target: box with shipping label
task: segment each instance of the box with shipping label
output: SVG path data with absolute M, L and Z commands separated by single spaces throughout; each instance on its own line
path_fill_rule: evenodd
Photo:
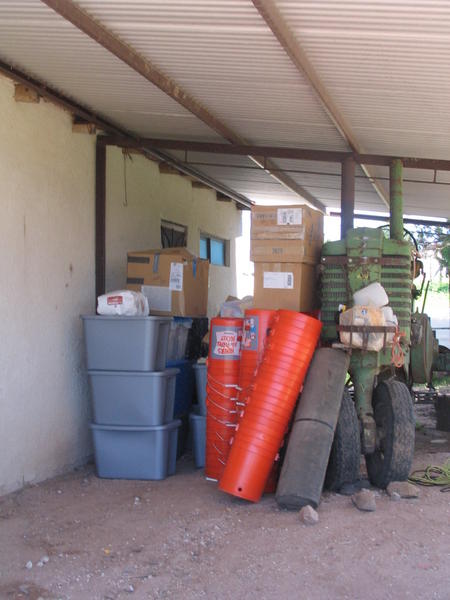
M 185 248 L 169 248 L 152 250 L 128 252 L 127 281 L 127 288 L 133 290 L 142 292 L 148 299 L 151 314 L 190 317 L 197 317 L 206 316 L 207 312 L 208 296 L 209 261 L 197 258 Z
M 262 263 L 256 262 L 254 276 L 254 307 L 264 309 L 285 309 L 306 312 L 313 311 L 317 306 L 316 266 L 305 263 L 276 263 L 270 262 Z
M 273 239 L 296 240 L 301 240 L 306 244 L 323 244 L 323 214 L 313 209 L 306 205 L 297 205 L 295 206 L 253 206 L 251 213 L 251 236 L 252 240 Z
M 250 259 L 255 262 L 303 262 L 313 264 L 318 264 L 320 260 L 322 241 L 306 243 L 304 240 L 282 239 L 252 239 L 251 244 Z

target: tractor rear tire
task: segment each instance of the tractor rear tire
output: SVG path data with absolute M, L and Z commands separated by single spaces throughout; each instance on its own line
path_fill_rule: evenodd
M 324 484 L 325 488 L 334 491 L 339 491 L 344 484 L 356 482 L 360 476 L 361 445 L 360 440 L 360 427 L 354 403 L 350 395 L 349 391 L 345 389 L 343 395 L 339 416 L 335 432 Z
M 412 400 L 408 387 L 403 382 L 393 379 L 389 379 L 379 383 L 375 389 L 372 402 L 377 431 L 377 446 L 374 453 L 366 455 L 366 462 L 369 479 L 374 486 L 384 489 L 391 481 L 402 481 L 407 479 L 410 473 L 414 454 L 415 432 L 415 425 Z

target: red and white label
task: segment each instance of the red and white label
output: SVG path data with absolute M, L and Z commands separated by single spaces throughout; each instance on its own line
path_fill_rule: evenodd
M 108 296 L 107 301 L 107 305 L 111 305 L 115 306 L 122 305 L 123 303 L 123 297 L 121 296 Z
M 216 331 L 216 339 L 214 351 L 215 354 L 223 356 L 233 356 L 240 357 L 240 340 L 236 331 L 229 330 L 231 331 Z

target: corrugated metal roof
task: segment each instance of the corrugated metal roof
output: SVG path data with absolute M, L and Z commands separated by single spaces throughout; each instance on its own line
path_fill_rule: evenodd
M 361 0 L 273 0 L 366 152 L 448 158 L 450 151 L 450 81 L 444 75 L 450 71 L 450 3 L 445 0 L 380 0 L 376 3 Z M 252 143 L 340 150 L 348 149 L 303 75 L 298 71 L 250 0 L 79 0 L 79 5 L 180 85 L 224 123 Z M 0 58 L 27 72 L 125 128 L 143 136 L 219 140 L 217 134 L 173 100 L 38 0 L 0 0 Z M 197 167 L 256 201 L 294 201 L 297 197 L 264 172 L 215 166 Z M 421 209 L 422 214 L 450 216 L 447 188 L 422 184 L 405 184 L 405 213 Z M 331 207 L 339 206 L 340 178 L 314 173 L 289 173 L 293 180 Z M 360 210 L 382 210 L 386 209 L 367 180 L 356 179 L 356 205 Z M 339 170 L 339 165 L 276 160 L 278 167 L 329 173 Z M 221 161 L 240 166 L 255 166 L 246 157 L 220 157 Z M 219 157 L 208 157 L 214 163 Z
M 367 152 L 401 155 L 418 155 L 436 158 L 447 158 L 450 153 L 450 80 L 447 75 L 450 71 L 450 2 L 437 0 L 379 0 L 373 3 L 362 0 L 324 0 L 304 2 L 293 0 L 278 0 L 277 4 L 283 16 L 289 24 L 324 84 L 350 123 L 355 133 Z

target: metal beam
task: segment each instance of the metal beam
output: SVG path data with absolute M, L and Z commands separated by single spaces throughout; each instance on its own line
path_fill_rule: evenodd
M 316 150 L 292 147 L 287 147 L 231 144 L 211 142 L 200 142 L 188 140 L 180 140 L 149 138 L 140 138 L 135 141 L 125 137 L 115 136 L 104 136 L 108 144 L 127 147 L 151 147 L 155 149 L 162 149 L 198 152 L 217 154 L 247 156 L 251 154 L 258 157 L 264 169 L 264 159 L 268 157 L 299 160 L 340 163 L 351 157 L 357 163 L 389 167 L 394 160 L 398 159 L 402 161 L 404 168 L 440 171 L 450 171 L 450 160 L 412 157 L 405 157 L 389 155 L 361 154 L 351 152 Z
M 121 60 L 147 80 L 156 86 L 226 140 L 239 145 L 246 144 L 246 140 L 217 117 L 196 99 L 149 61 L 74 3 L 70 0 L 40 0 L 115 56 Z M 271 168 L 277 166 L 268 161 L 265 166 L 268 173 L 281 183 L 302 197 L 317 208 L 325 213 L 325 206 L 317 199 L 288 175 L 282 174 L 272 175 Z M 249 156 L 259 165 L 259 156 Z
M 340 134 L 355 153 L 361 153 L 362 149 L 351 128 L 313 67 L 301 46 L 272 0 L 252 0 L 253 4 L 267 24 L 297 69 L 306 79 L 314 91 L 319 101 Z M 377 193 L 386 205 L 389 206 L 389 202 L 382 187 L 377 182 L 373 180 L 372 175 L 366 165 L 360 165 Z
M 348 158 L 342 163 L 341 170 L 342 170 L 341 177 L 341 238 L 344 239 L 348 230 L 353 228 L 353 223 L 355 199 L 355 163 L 352 158 Z
M 412 224 L 424 226 L 428 226 L 441 227 L 446 229 L 450 228 L 450 221 L 441 221 L 429 219 L 422 219 L 407 217 L 403 218 L 404 223 L 408 224 Z M 384 216 L 380 215 L 374 215 L 362 213 L 358 213 L 353 215 L 355 219 L 371 220 L 381 222 L 388 224 L 390 220 L 388 213 Z M 330 217 L 337 217 L 341 218 L 341 213 L 338 211 L 331 211 L 329 214 Z
M 95 282 L 96 298 L 105 293 L 106 281 L 106 147 L 97 141 L 96 150 L 95 192 Z

